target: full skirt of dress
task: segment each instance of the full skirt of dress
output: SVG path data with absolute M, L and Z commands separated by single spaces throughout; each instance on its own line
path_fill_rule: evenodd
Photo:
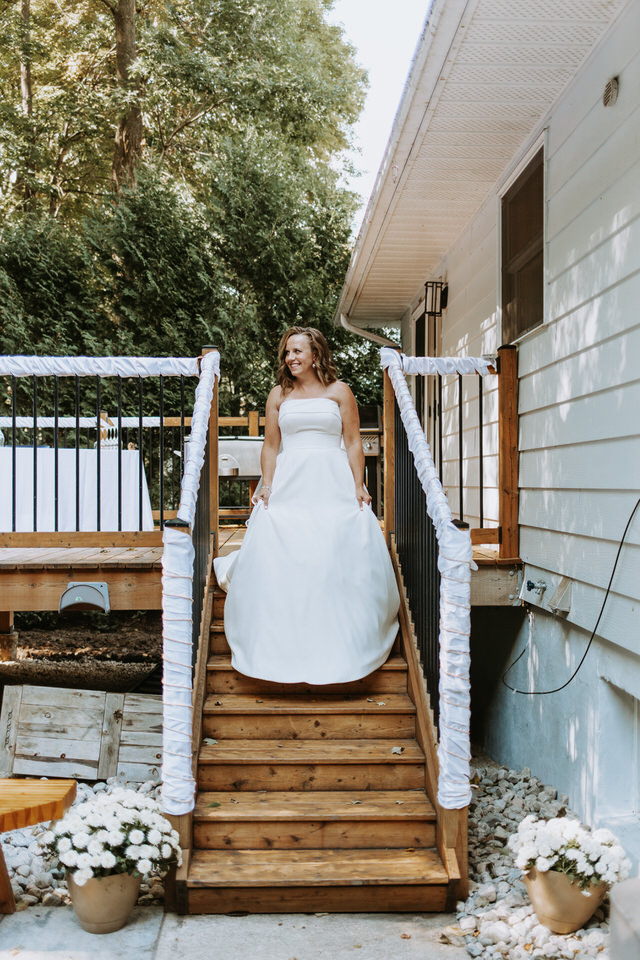
M 225 632 L 232 651 L 232 666 L 242 674 L 276 682 L 322 684 L 353 681 L 367 675 L 386 661 L 397 633 L 398 593 L 390 557 L 377 520 L 370 507 L 360 508 L 355 496 L 355 486 L 345 450 L 335 443 L 337 404 L 319 398 L 307 407 L 293 406 L 287 411 L 294 416 L 303 411 L 305 424 L 311 419 L 319 429 L 297 433 L 297 442 L 286 443 L 278 457 L 268 508 L 260 500 L 252 511 L 242 548 L 230 557 L 215 560 L 218 582 L 229 583 L 225 610 Z

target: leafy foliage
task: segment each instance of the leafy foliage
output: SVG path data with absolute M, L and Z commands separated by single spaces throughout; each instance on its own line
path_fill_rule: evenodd
M 341 156 L 363 101 L 364 76 L 340 30 L 324 21 L 332 0 L 148 0 L 136 13 L 137 57 L 131 71 L 132 87 L 116 81 L 114 22 L 106 0 L 33 0 L 27 22 L 17 1 L 0 8 L 0 209 L 6 222 L 0 236 L 0 349 L 7 352 L 82 353 L 197 354 L 204 343 L 218 346 L 223 354 L 222 412 L 231 413 L 263 405 L 274 378 L 274 347 L 283 329 L 297 322 L 321 327 L 337 354 L 338 367 L 364 403 L 379 400 L 377 351 L 333 326 L 331 320 L 348 261 L 354 197 L 340 185 Z M 114 129 L 136 96 L 143 110 L 144 144 L 135 185 L 114 196 L 110 184 Z M 32 97 L 28 103 L 20 82 L 21 64 L 30 68 Z

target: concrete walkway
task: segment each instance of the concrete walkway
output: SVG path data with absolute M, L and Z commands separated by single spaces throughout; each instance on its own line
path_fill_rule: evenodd
M 160 907 L 137 907 L 125 929 L 110 934 L 95 935 L 84 932 L 79 925 L 71 907 L 33 907 L 0 919 L 0 960 L 133 960 L 235 960 L 356 960 L 469 960 L 463 941 L 456 945 L 440 942 L 445 927 L 455 926 L 455 915 L 370 914 L 214 916 L 180 917 L 164 913 Z

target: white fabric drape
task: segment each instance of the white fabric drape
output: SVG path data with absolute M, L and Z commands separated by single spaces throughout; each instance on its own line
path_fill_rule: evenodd
M 194 550 L 190 533 L 178 527 L 165 527 L 163 535 L 163 655 L 164 669 L 163 692 L 163 735 L 162 804 L 165 812 L 174 815 L 186 814 L 194 808 L 195 788 L 192 767 L 192 617 Z M 216 350 L 202 357 L 199 382 L 196 392 L 188 451 L 182 483 L 178 518 L 193 528 L 198 489 L 204 456 L 215 379 L 220 373 L 220 357 Z
M 439 653 L 440 669 L 439 699 L 440 715 L 438 802 L 446 809 L 461 809 L 471 801 L 470 778 L 470 656 L 469 649 L 470 627 L 470 577 L 473 564 L 471 540 L 468 531 L 458 529 L 452 522 L 452 515 L 404 376 L 410 361 L 432 360 L 441 358 L 401 358 L 397 351 L 390 348 L 381 348 L 381 365 L 388 372 L 396 397 L 417 473 L 426 496 L 426 509 L 434 525 L 438 544 L 438 567 L 441 576 Z M 455 360 L 454 369 L 426 371 L 450 373 L 461 372 L 461 358 L 445 358 Z M 463 372 L 475 372 L 475 368 Z
M 488 375 L 495 362 L 489 359 L 481 357 L 410 357 L 402 354 L 400 360 L 402 369 L 405 374 L 431 375 L 438 374 L 444 375 L 453 374 L 473 374 Z M 384 348 L 389 350 L 397 356 L 397 352 L 388 348 Z
M 32 376 L 48 376 L 55 375 L 144 377 L 163 376 L 198 376 L 198 358 L 154 357 L 103 357 L 21 356 L 11 356 L 0 356 L 0 375 L 7 375 L 19 377 Z

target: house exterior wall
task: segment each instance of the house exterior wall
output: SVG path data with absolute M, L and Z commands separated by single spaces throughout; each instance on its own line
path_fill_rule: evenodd
M 640 4 L 632 3 L 607 33 L 537 130 L 531 130 L 530 146 L 543 136 L 545 155 L 545 323 L 519 343 L 520 554 L 524 564 L 524 580 L 545 581 L 542 595 L 528 593 L 529 614 L 513 645 L 514 654 L 527 650 L 507 679 L 522 690 L 547 690 L 561 685 L 578 665 L 600 612 L 622 534 L 638 495 L 640 484 L 640 110 Z M 569 794 L 571 805 L 590 822 L 627 822 L 632 830 L 640 815 L 639 707 L 640 701 L 640 509 L 628 533 L 597 635 L 576 679 L 559 693 L 542 696 L 516 696 L 499 683 L 489 709 L 485 746 L 495 758 L 514 766 L 529 766 L 539 777 Z M 443 261 L 437 274 L 449 283 L 449 303 L 442 322 L 442 354 L 493 353 L 500 342 L 500 194 L 522 157 L 515 156 L 511 167 Z M 485 395 L 489 424 L 486 430 L 489 518 L 497 520 L 496 474 L 497 402 L 487 381 Z M 552 614 L 549 602 L 563 577 L 571 581 L 571 606 L 566 616 Z M 601 104 L 605 82 L 616 74 L 620 80 L 619 101 L 610 108 Z M 448 387 L 445 420 L 454 443 L 456 385 Z M 468 435 L 465 455 L 469 479 L 474 477 L 475 441 Z M 467 378 L 464 395 L 471 410 L 478 384 Z M 466 500 L 473 502 L 473 481 Z M 490 635 L 483 649 L 490 656 Z

